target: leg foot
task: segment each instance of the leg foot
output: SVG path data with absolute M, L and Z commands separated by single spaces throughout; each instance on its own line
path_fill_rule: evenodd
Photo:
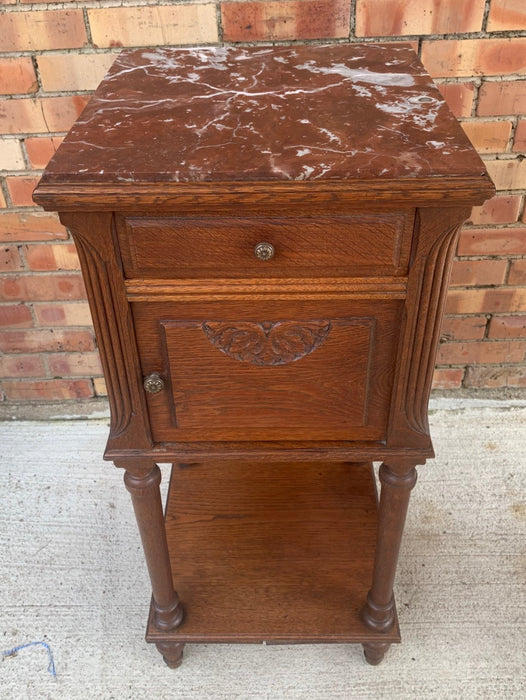
M 163 657 L 166 664 L 169 668 L 174 669 L 180 666 L 183 660 L 184 643 L 166 642 L 157 642 L 156 647 Z
M 376 666 L 381 663 L 383 659 L 385 654 L 390 647 L 390 643 L 367 643 L 363 645 L 365 658 L 368 664 Z

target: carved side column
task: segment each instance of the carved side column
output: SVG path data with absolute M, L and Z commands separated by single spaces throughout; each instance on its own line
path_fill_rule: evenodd
M 402 327 L 396 366 L 395 387 L 388 438 L 389 446 L 411 447 L 425 451 L 432 451 L 428 420 L 428 405 L 443 314 L 445 306 L 451 266 L 461 225 L 469 217 L 470 209 L 463 207 L 426 208 L 417 209 L 414 239 L 416 243 L 408 278 L 406 309 L 407 316 Z
M 142 386 L 142 376 L 133 327 L 130 305 L 128 301 L 116 241 L 115 226 L 111 212 L 81 212 L 61 213 L 61 222 L 70 229 L 77 249 L 87 292 L 107 388 L 110 407 L 110 432 L 107 451 L 125 449 L 149 449 L 152 445 L 145 395 Z
M 388 632 L 395 623 L 395 613 L 393 589 L 400 547 L 411 490 L 416 483 L 417 473 L 414 464 L 405 462 L 391 465 L 382 464 L 379 473 L 381 485 L 376 551 L 372 585 L 362 612 L 362 619 L 368 628 L 376 632 Z M 374 665 L 380 663 L 385 653 L 389 647 L 389 643 L 364 643 L 365 660 Z
M 155 626 L 160 630 L 168 632 L 177 628 L 183 620 L 183 609 L 177 594 L 174 590 L 159 486 L 161 481 L 161 473 L 158 465 L 149 463 L 141 471 L 135 467 L 133 471 L 126 471 L 124 477 L 125 484 L 131 495 L 152 587 Z M 123 462 L 115 462 L 116 466 L 127 467 Z

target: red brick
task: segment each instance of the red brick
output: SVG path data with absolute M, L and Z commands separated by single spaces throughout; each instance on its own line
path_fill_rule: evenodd
M 526 288 L 518 287 L 503 287 L 495 289 L 470 289 L 466 290 L 452 289 L 447 294 L 446 313 L 451 314 L 503 313 L 510 312 L 522 312 L 526 307 Z
M 0 295 L 6 300 L 36 301 L 61 300 L 77 300 L 86 298 L 86 293 L 80 273 L 67 275 L 47 275 L 41 274 L 23 275 L 6 275 L 0 279 Z
M 356 11 L 356 35 L 361 37 L 408 35 L 443 34 L 470 32 L 476 32 L 481 30 L 485 4 L 485 0 L 475 0 L 460 3 L 456 0 L 420 0 L 417 4 L 404 0 L 357 0 Z
M 0 357 L 0 377 L 46 377 L 46 370 L 41 357 L 37 355 L 16 355 L 12 356 L 4 355 Z
M 256 2 L 221 2 L 223 37 L 226 41 L 289 40 L 300 39 L 343 38 L 349 36 L 350 24 L 350 0 L 308 0 L 268 1 L 264 0 Z
M 38 83 L 32 61 L 30 57 L 10 57 L 8 58 L 0 58 L 0 94 L 23 94 L 36 92 L 38 89 Z
M 94 47 L 99 47 L 163 45 L 168 44 L 194 44 L 218 42 L 216 8 L 214 3 L 197 3 L 196 4 L 158 5 L 154 7 L 117 7 L 94 9 L 87 9 Z
M 447 341 L 470 340 L 482 340 L 484 336 L 487 320 L 486 316 L 482 315 L 477 316 L 457 317 L 446 317 L 443 319 L 440 336 L 442 342 Z
M 448 389 L 457 389 L 461 387 L 464 374 L 464 368 L 439 368 L 434 370 L 432 388 L 445 390 Z
M 22 4 L 33 4 L 40 3 L 43 1 L 41 0 L 20 0 L 18 1 Z M 73 2 L 76 0 L 61 0 L 61 2 Z
M 514 223 L 518 218 L 523 198 L 519 195 L 496 195 L 481 206 L 474 207 L 469 221 L 475 225 L 501 224 L 510 223 Z
M 72 96 L 52 97 L 42 99 L 42 109 L 48 131 L 53 132 L 68 131 L 76 120 L 86 105 L 89 100 L 89 96 L 79 95 Z
M 462 260 L 464 261 L 454 261 L 451 278 L 451 286 L 494 286 L 504 283 L 507 267 L 507 260 Z
M 508 281 L 510 285 L 526 285 L 526 259 L 512 260 Z
M 514 138 L 513 151 L 523 152 L 526 151 L 526 120 L 519 120 L 515 132 Z
M 48 129 L 42 110 L 41 100 L 33 98 L 23 98 L 15 100 L 9 99 L 0 100 L 0 132 L 4 134 L 16 134 L 37 132 L 46 132 Z M 16 13 L 19 14 L 28 14 L 26 13 Z
M 13 12 L 0 15 L 0 51 L 11 52 L 53 49 L 76 48 L 83 47 L 87 42 L 82 10 L 77 8 L 72 10 L 41 10 L 26 12 Z
M 50 373 L 56 378 L 82 376 L 102 375 L 102 370 L 98 353 L 96 352 L 83 352 L 81 353 L 63 353 L 51 354 L 47 357 Z
M 526 338 L 526 315 L 519 315 L 517 316 L 493 316 L 490 322 L 488 337 L 491 338 Z
M 31 327 L 33 325 L 33 321 L 30 308 L 20 302 L 19 304 L 0 304 L 0 327 L 23 328 Z
M 464 384 L 467 388 L 489 388 L 512 387 L 521 387 L 526 386 L 526 367 L 514 365 L 516 366 L 494 367 L 467 367 Z
M 7 208 L 7 206 L 4 195 L 2 190 L 0 188 L 0 208 Z
M 21 271 L 24 267 L 17 246 L 4 246 L 6 245 L 0 247 L 0 273 L 4 272 Z
M 472 111 L 474 92 L 475 87 L 473 83 L 467 82 L 460 83 L 444 83 L 436 85 L 453 113 L 457 118 L 470 116 Z
M 103 377 L 94 377 L 93 382 L 96 396 L 107 396 L 107 389 L 105 381 Z
M 64 53 L 60 54 L 44 54 L 38 57 L 38 65 L 43 91 L 62 91 L 95 90 L 114 61 L 116 57 L 114 53 L 79 54 Z
M 487 161 L 485 164 L 497 190 L 517 190 L 526 188 L 526 161 L 521 158 L 514 158 L 512 159 L 507 159 Z
M 458 364 L 462 365 L 471 364 L 488 364 L 521 362 L 525 359 L 526 351 L 526 341 L 480 341 L 482 342 L 451 343 L 443 344 L 439 346 L 437 357 L 437 364 Z
M 65 229 L 60 223 L 57 215 L 53 213 L 37 212 L 6 212 L 0 214 L 0 241 L 21 241 L 63 239 L 69 238 Z
M 18 176 L 14 177 L 7 177 L 6 180 L 7 185 L 13 206 L 34 206 L 34 203 L 32 199 L 32 194 L 40 178 L 39 176 Z
M 93 395 L 92 383 L 88 380 L 43 380 L 39 381 L 7 381 L 3 382 L 3 386 L 7 399 L 16 400 L 51 400 L 84 399 L 91 398 Z
M 1 169 L 8 171 L 17 170 L 22 170 L 26 167 L 22 152 L 20 140 L 15 138 L 5 139 L 0 140 L 0 162 L 2 165 Z
M 61 131 L 67 132 L 88 102 L 89 97 L 85 95 L 36 98 L 5 99 L 0 101 L 0 127 L 1 133 L 10 134 L 57 132 Z
M 458 246 L 458 255 L 526 255 L 526 228 L 521 228 L 510 227 L 503 229 L 464 229 L 461 233 Z
M 56 151 L 63 139 L 62 137 L 29 137 L 24 140 L 27 153 L 30 161 L 31 167 L 38 169 L 42 169 L 46 167 L 49 161 Z
M 523 115 L 526 111 L 526 80 L 517 80 L 515 81 L 505 81 L 499 82 L 487 81 L 483 83 L 479 91 L 477 114 L 480 116 L 488 116 Z
M 480 153 L 494 153 L 505 152 L 511 135 L 512 121 L 471 121 L 469 122 L 463 122 L 461 125 L 474 147 Z
M 492 0 L 487 27 L 488 31 L 522 30 L 526 29 L 526 6 L 523 0 Z
M 89 307 L 87 302 L 71 302 L 69 303 L 54 303 L 50 304 L 40 303 L 35 303 L 33 307 L 36 315 L 38 325 L 43 326 L 91 326 L 92 322 Z
M 424 41 L 422 47 L 422 61 L 430 75 L 438 77 L 455 77 L 479 75 L 502 75 L 526 72 L 526 37 L 515 38 L 472 39 L 460 40 L 432 40 Z
M 72 352 L 82 352 L 95 350 L 92 334 L 87 330 L 51 329 L 32 329 L 30 330 L 22 330 L 4 331 L 0 337 L 0 351 L 7 353 Z
M 75 245 L 71 243 L 63 244 L 37 244 L 24 246 L 24 253 L 29 269 L 37 271 L 60 270 L 78 270 L 80 267 Z

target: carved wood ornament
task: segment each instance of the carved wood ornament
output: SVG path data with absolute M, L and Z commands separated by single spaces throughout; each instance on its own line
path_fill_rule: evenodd
M 98 334 L 98 344 L 102 351 L 106 366 L 105 379 L 110 388 L 109 399 L 111 406 L 111 425 L 113 437 L 123 433 L 128 428 L 132 414 L 132 400 L 129 383 L 123 380 L 127 374 L 124 359 L 124 345 L 122 341 L 120 329 L 113 309 L 116 304 L 112 296 L 112 286 L 107 264 L 89 238 L 75 230 L 74 238 L 79 258 L 83 263 L 84 281 L 91 298 L 95 301 L 92 314 L 100 330 Z
M 332 327 L 329 320 L 311 320 L 313 321 L 240 322 L 207 321 L 202 324 L 203 330 L 210 342 L 226 355 L 240 361 L 256 365 L 283 365 L 299 360 L 317 349 L 327 338 Z

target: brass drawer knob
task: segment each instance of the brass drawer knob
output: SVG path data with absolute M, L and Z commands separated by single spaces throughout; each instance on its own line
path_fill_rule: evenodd
M 274 256 L 275 251 L 273 245 L 267 242 L 260 242 L 255 246 L 254 253 L 256 257 L 260 260 L 265 261 L 272 259 Z
M 158 372 L 153 372 L 145 378 L 143 384 L 145 391 L 151 394 L 155 394 L 158 393 L 164 389 L 164 382 Z

